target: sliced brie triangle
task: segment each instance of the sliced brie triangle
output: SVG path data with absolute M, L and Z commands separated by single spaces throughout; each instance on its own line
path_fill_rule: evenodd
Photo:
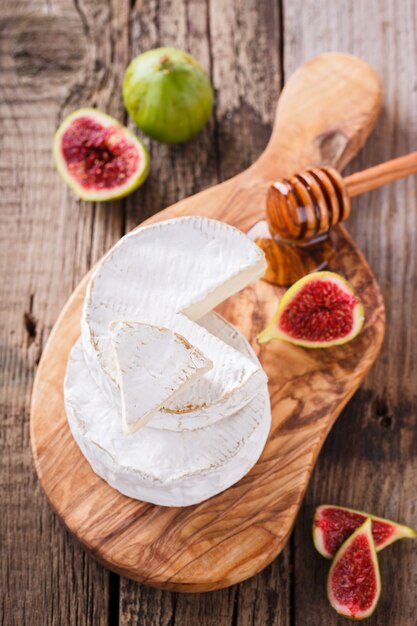
M 118 382 L 121 394 L 121 408 L 123 429 L 126 434 L 130 434 L 145 426 L 151 417 L 163 406 L 174 399 L 176 395 L 185 391 L 188 386 L 195 382 L 213 367 L 213 363 L 183 337 L 170 329 L 137 321 L 123 321 L 111 321 L 109 328 L 115 359 Z
M 235 340 L 239 332 L 219 315 L 211 312 L 199 320 L 198 324 L 193 324 L 194 331 L 198 328 L 201 333 L 206 333 L 199 336 L 194 332 L 192 343 L 200 348 L 208 358 L 213 361 L 214 367 L 184 392 L 180 392 L 177 396 L 164 405 L 162 409 L 153 415 L 148 427 L 155 429 L 177 431 L 195 430 L 212 424 L 234 414 L 251 401 L 267 383 L 267 378 L 248 342 L 243 350 L 237 350 Z M 242 380 L 236 379 L 234 389 L 230 373 L 237 371 L 237 360 L 241 364 Z M 187 332 L 184 326 L 175 330 L 183 335 Z M 200 342 L 204 337 L 204 349 Z

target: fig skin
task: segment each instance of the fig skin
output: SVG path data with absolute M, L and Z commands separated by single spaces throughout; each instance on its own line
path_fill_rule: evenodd
M 125 73 L 123 85 L 123 96 L 126 109 L 137 126 L 147 135 L 163 143 L 175 144 L 187 141 L 199 132 L 207 122 L 212 113 L 214 98 L 213 91 L 209 78 L 200 65 L 192 56 L 181 50 L 171 47 L 166 47 L 150 50 L 136 57 L 130 64 Z
M 295 338 L 279 329 L 278 324 L 281 315 L 290 305 L 291 301 L 303 288 L 308 283 L 316 280 L 331 281 L 336 282 L 341 289 L 347 293 L 355 295 L 353 288 L 348 281 L 338 274 L 328 271 L 320 271 L 306 275 L 291 286 L 285 293 L 280 302 L 277 310 L 269 325 L 258 335 L 257 339 L 260 344 L 266 343 L 274 339 L 279 339 L 301 347 L 313 349 L 320 348 L 328 348 L 341 345 L 347 343 L 356 337 L 362 329 L 365 318 L 364 309 L 362 304 L 359 300 L 354 309 L 354 317 L 352 330 L 349 334 L 329 341 L 314 341 L 307 339 Z
M 392 528 L 394 532 L 388 538 L 378 545 L 375 541 L 376 552 L 378 552 L 395 542 L 404 538 L 417 538 L 417 533 L 414 529 L 385 518 L 378 517 L 363 511 L 335 505 L 326 504 L 317 507 L 314 515 L 312 532 L 313 536 L 313 542 L 316 549 L 324 558 L 330 559 L 334 558 L 334 554 L 327 551 L 323 539 L 323 531 L 316 525 L 319 520 L 321 511 L 327 509 L 334 509 L 362 516 L 364 522 L 368 517 L 372 521 L 381 522 Z
M 118 199 L 127 196 L 144 183 L 150 171 L 150 160 L 149 153 L 146 147 L 138 137 L 129 129 L 121 124 L 119 121 L 97 109 L 87 107 L 78 109 L 67 116 L 60 125 L 55 134 L 53 142 L 53 157 L 56 169 L 66 183 L 81 200 L 104 202 Z M 114 126 L 122 130 L 125 135 L 136 147 L 141 159 L 139 168 L 135 176 L 132 177 L 127 184 L 109 189 L 100 190 L 84 188 L 69 172 L 61 150 L 63 136 L 65 132 L 70 126 L 73 121 L 84 116 L 88 117 L 104 126 Z

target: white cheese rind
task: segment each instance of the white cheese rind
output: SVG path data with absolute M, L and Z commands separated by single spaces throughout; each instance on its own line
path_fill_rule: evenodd
M 270 426 L 270 412 L 268 391 L 265 384 L 249 404 L 235 414 L 211 425 L 189 432 L 162 431 L 146 426 L 127 438 L 123 433 L 121 423 L 116 417 L 114 407 L 92 377 L 85 361 L 81 344 L 79 341 L 71 351 L 65 383 L 65 398 L 67 415 L 72 432 L 79 446 L 94 470 L 112 486 L 124 494 L 137 499 L 165 506 L 186 506 L 198 503 L 221 492 L 242 478 L 256 462 L 264 447 Z M 256 360 L 245 339 L 235 330 L 229 340 L 252 359 Z
M 112 486 L 130 497 L 166 506 L 186 506 L 200 502 L 223 491 L 244 476 L 258 459 L 266 442 L 271 420 L 266 376 L 245 338 L 221 318 L 210 311 L 214 306 L 262 275 L 266 267 L 263 252 L 241 232 L 217 221 L 199 217 L 186 217 L 166 221 L 136 230 L 122 239 L 97 267 L 88 285 L 81 322 L 81 339 L 71 351 L 65 382 L 65 403 L 69 423 L 75 439 L 94 470 Z M 139 357 L 129 344 L 115 347 L 110 331 L 125 321 L 163 327 L 183 338 L 214 365 L 201 376 L 183 381 L 188 389 L 182 391 L 165 365 L 155 375 L 156 385 L 146 383 L 158 358 L 154 353 Z M 135 390 L 136 378 L 122 375 L 138 366 L 141 360 L 148 363 L 140 379 L 153 396 L 149 399 Z M 140 425 L 139 430 L 125 434 Z
M 108 324 L 111 320 L 106 317 L 106 307 L 115 310 L 126 319 L 141 319 L 135 314 L 139 310 L 152 313 L 159 308 L 168 313 L 184 312 L 189 319 L 198 320 L 220 303 L 261 276 L 266 268 L 265 254 L 244 233 L 233 227 L 213 219 L 191 216 L 168 220 L 136 229 L 121 239 L 109 252 L 96 269 L 89 286 L 84 309 L 84 316 L 87 320 L 92 333 L 92 339 L 106 335 Z M 90 307 L 93 301 L 100 304 L 100 314 L 92 317 Z M 132 300 L 132 292 L 136 292 L 138 299 Z
M 203 424 L 207 425 L 234 413 L 250 401 L 267 381 L 266 374 L 259 365 L 237 350 L 223 339 L 219 339 L 214 333 L 206 329 L 203 322 L 195 323 L 180 314 L 163 323 L 182 336 L 205 355 L 213 364 L 213 368 L 205 373 L 183 393 L 179 393 L 173 401 L 168 401 L 164 407 L 151 417 L 156 427 L 173 430 L 179 430 L 197 428 Z M 116 384 L 112 384 L 107 376 L 86 356 L 89 367 L 96 382 L 112 400 L 121 415 L 120 393 L 117 383 L 117 369 L 114 373 Z M 108 340 L 109 346 L 105 349 L 111 354 L 110 358 L 115 359 L 110 334 Z
M 115 358 L 121 406 L 121 413 L 123 429 L 126 434 L 130 434 L 143 427 L 156 412 L 180 393 L 184 393 L 188 387 L 212 367 L 212 362 L 181 336 L 166 328 L 135 321 L 113 321 L 109 327 Z
M 108 326 L 112 320 L 135 319 L 168 327 L 182 335 L 213 362 L 213 368 L 183 394 L 167 406 L 174 424 L 176 416 L 187 414 L 190 420 L 204 414 L 209 422 L 214 421 L 219 414 L 230 415 L 252 398 L 266 379 L 263 370 L 197 326 L 190 318 L 197 319 L 222 300 L 262 275 L 265 269 L 264 253 L 240 231 L 217 221 L 199 217 L 186 217 L 166 221 L 136 230 L 123 238 L 108 254 L 97 268 L 88 286 L 82 317 L 82 338 L 86 359 L 98 385 L 102 385 L 110 397 L 117 377 Z
M 149 423 L 149 427 L 158 429 L 179 431 L 192 430 L 210 425 L 227 416 L 235 413 L 251 401 L 267 383 L 267 378 L 265 372 L 259 368 L 259 363 L 255 354 L 248 342 L 244 346 L 240 333 L 229 323 L 220 316 L 209 313 L 198 321 L 198 325 L 208 332 L 210 336 L 215 338 L 219 345 L 228 346 L 249 360 L 254 367 L 252 378 L 244 386 L 239 388 L 239 392 L 223 398 L 220 402 L 211 405 L 207 407 L 175 414 L 164 409 L 155 413 Z M 227 361 L 223 370 L 219 368 L 217 380 L 224 380 L 227 375 Z M 203 397 L 208 393 L 194 385 L 193 390 L 197 396 Z M 208 384 L 202 378 L 199 385 Z M 176 401 L 182 401 L 179 396 Z

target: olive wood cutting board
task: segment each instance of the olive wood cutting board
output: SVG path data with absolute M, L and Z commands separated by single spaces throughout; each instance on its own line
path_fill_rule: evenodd
M 180 591 L 207 591 L 228 586 L 256 574 L 276 557 L 287 542 L 321 446 L 338 415 L 359 386 L 377 356 L 383 338 L 385 321 L 383 300 L 377 283 L 362 254 L 343 228 L 337 227 L 338 249 L 328 268 L 344 275 L 353 285 L 365 305 L 366 321 L 362 333 L 348 345 L 324 350 L 307 350 L 277 340 L 260 347 L 254 338 L 272 317 L 283 290 L 263 281 L 258 281 L 221 305 L 218 311 L 239 328 L 252 343 L 268 375 L 272 412 L 272 426 L 266 446 L 257 464 L 242 480 L 224 492 L 198 505 L 182 508 L 160 507 L 131 499 L 120 494 L 94 473 L 72 438 L 64 411 L 63 384 L 68 355 L 80 332 L 80 316 L 88 275 L 80 283 L 65 306 L 52 332 L 39 365 L 34 385 L 31 410 L 31 439 L 36 468 L 41 484 L 52 506 L 67 528 L 98 561 L 117 573 L 153 586 Z M 203 215 L 222 220 L 246 232 L 265 215 L 265 201 L 268 184 L 278 176 L 287 175 L 310 165 L 326 164 L 342 169 L 363 145 L 375 122 L 381 105 L 381 89 L 379 79 L 371 68 L 361 60 L 345 54 L 329 53 L 317 57 L 300 67 L 287 83 L 279 100 L 272 137 L 263 154 L 250 168 L 230 180 L 177 203 L 149 219 L 146 223 L 183 215 Z

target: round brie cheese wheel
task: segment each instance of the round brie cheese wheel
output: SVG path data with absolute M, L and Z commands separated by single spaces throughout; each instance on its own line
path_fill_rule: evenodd
M 172 506 L 186 506 L 196 504 L 221 492 L 240 480 L 257 461 L 263 449 L 269 432 L 271 419 L 269 395 L 265 383 L 247 405 L 220 421 L 191 430 L 163 430 L 151 427 L 152 422 L 127 437 L 123 431 L 117 408 L 91 374 L 80 339 L 71 351 L 65 382 L 65 405 L 71 431 L 81 450 L 95 472 L 116 489 L 125 495 L 159 505 Z M 244 337 L 236 330 L 215 313 L 209 313 L 203 321 L 207 327 L 218 331 L 224 340 L 238 352 L 259 366 L 257 358 Z

